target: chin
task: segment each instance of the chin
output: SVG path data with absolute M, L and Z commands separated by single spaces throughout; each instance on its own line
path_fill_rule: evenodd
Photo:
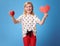
M 30 11 L 26 12 L 30 14 L 32 12 Z

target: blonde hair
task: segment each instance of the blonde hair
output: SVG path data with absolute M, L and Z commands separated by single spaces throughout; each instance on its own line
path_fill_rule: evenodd
M 29 4 L 31 4 L 32 8 L 31 16 L 32 15 L 34 15 L 33 10 L 33 4 L 30 2 L 25 2 L 24 7 L 24 9 L 28 3 Z M 25 8 L 24 10 L 23 14 L 26 15 L 26 13 Z

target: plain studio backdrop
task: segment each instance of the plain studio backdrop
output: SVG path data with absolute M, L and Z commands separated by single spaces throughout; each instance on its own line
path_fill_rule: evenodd
M 60 46 L 60 0 L 0 0 L 0 46 L 23 46 L 22 30 L 22 27 L 20 23 L 18 24 L 14 24 L 10 16 L 9 17 L 9 12 L 10 10 L 14 10 L 15 12 L 15 16 L 13 17 L 17 18 L 23 13 L 24 7 L 24 3 L 27 1 L 31 1 L 33 4 L 34 8 L 34 12 L 41 20 L 43 16 L 43 13 L 40 12 L 39 9 L 40 6 L 44 6 L 48 4 L 50 7 L 50 11 L 48 12 L 48 16 L 44 24 L 41 26 L 38 24 L 36 25 L 37 29 L 37 35 L 36 33 L 37 37 L 37 42 L 36 46 Z

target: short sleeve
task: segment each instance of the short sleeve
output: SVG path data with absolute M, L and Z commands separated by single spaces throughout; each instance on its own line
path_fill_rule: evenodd
M 15 20 L 18 20 L 18 22 L 21 22 L 22 18 L 22 15 L 20 16 Z
M 36 24 L 37 22 L 39 24 L 40 23 L 40 19 L 36 16 L 35 17 Z

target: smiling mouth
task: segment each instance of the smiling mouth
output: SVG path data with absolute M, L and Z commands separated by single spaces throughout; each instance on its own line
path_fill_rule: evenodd
M 30 11 L 32 10 L 27 10 Z

